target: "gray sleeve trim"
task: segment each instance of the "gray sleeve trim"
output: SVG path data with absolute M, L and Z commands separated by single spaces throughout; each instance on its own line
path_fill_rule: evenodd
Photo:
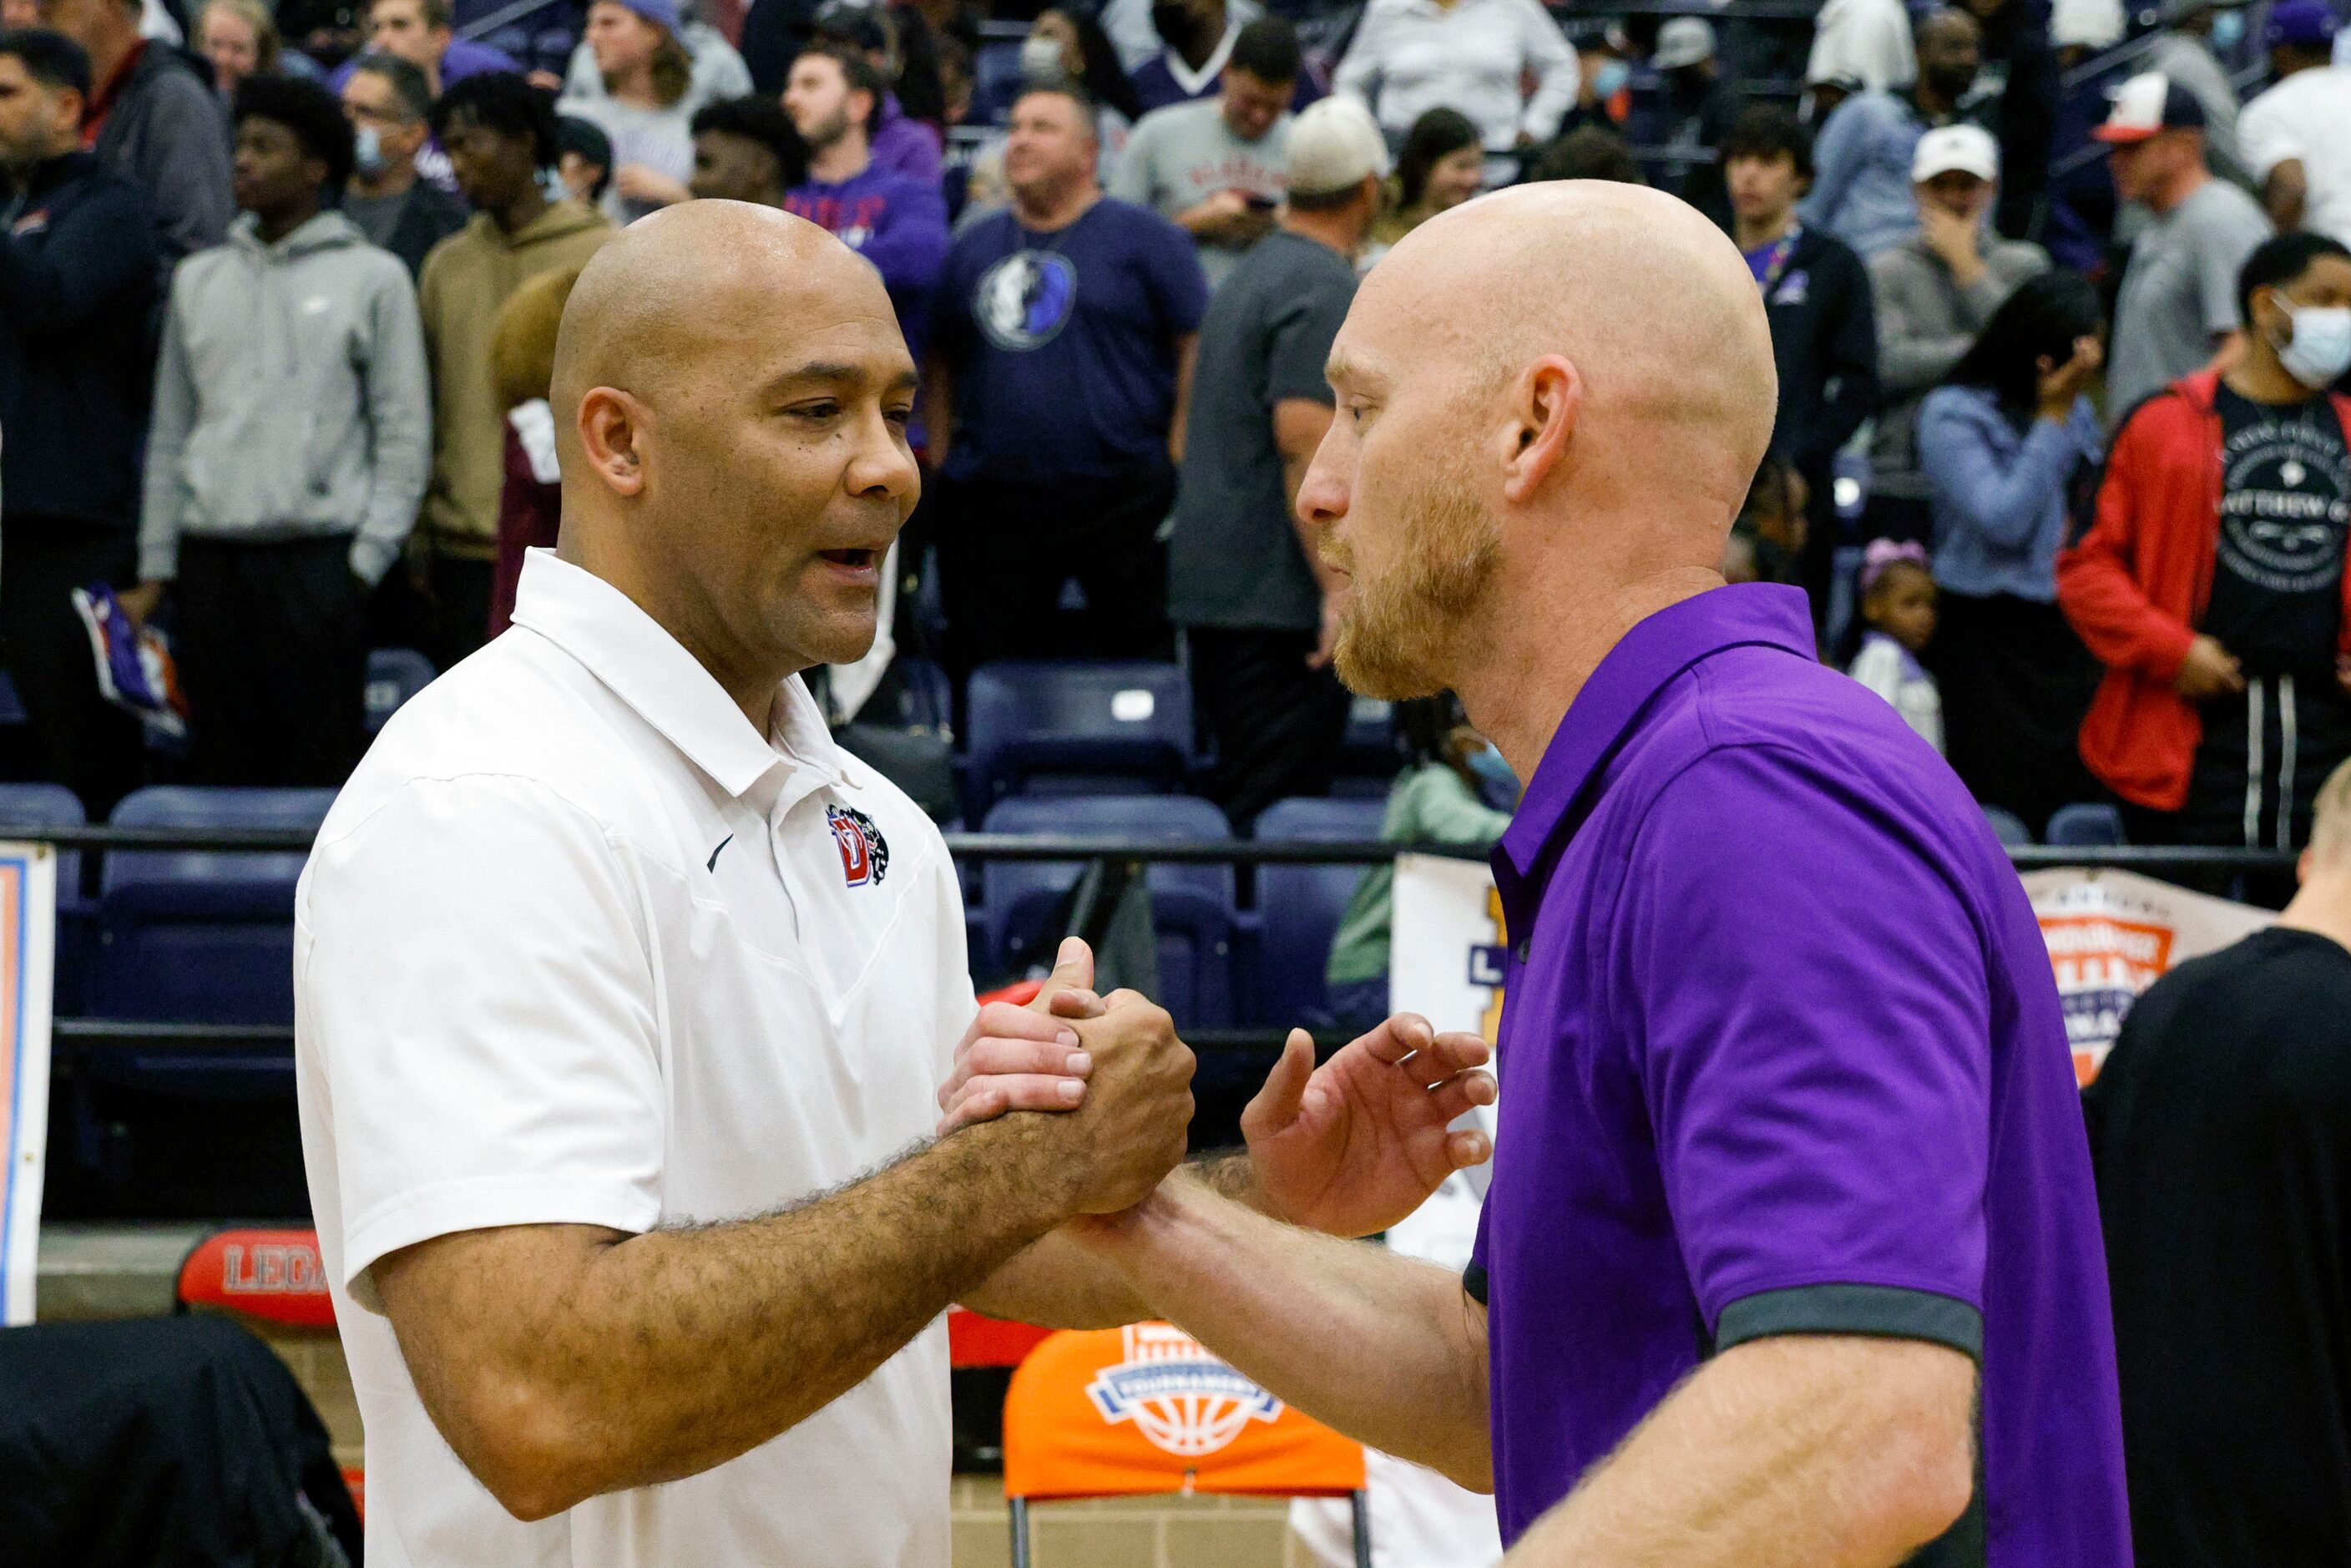
M 1720 1312 L 1714 1339 L 1717 1352 L 1750 1340 L 1791 1333 L 1855 1334 L 1921 1340 L 1945 1345 L 1981 1361 L 1983 1340 L 1981 1314 L 1975 1307 L 1949 1296 L 1906 1288 L 1853 1284 L 1823 1284 L 1759 1292 L 1729 1302 Z

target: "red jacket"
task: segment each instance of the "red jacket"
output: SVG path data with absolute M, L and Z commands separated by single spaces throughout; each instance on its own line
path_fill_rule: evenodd
M 2200 714 L 2171 685 L 2207 609 L 2215 563 L 2221 489 L 2221 424 L 2215 404 L 2219 375 L 2209 371 L 2182 380 L 2138 407 L 2115 438 L 2089 532 L 2057 558 L 2058 601 L 2075 631 L 2107 671 L 2080 731 L 2079 751 L 2094 774 L 2124 799 L 2147 808 L 2170 810 L 2182 808 L 2201 730 Z M 2351 654 L 2351 572 L 2346 572 L 2341 651 Z M 2351 396 L 2332 398 L 2346 432 L 2351 432 Z

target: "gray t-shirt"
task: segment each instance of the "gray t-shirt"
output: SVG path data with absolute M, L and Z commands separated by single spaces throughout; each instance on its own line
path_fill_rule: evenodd
M 2246 258 L 2272 232 L 2268 220 L 2248 194 L 2226 182 L 2212 178 L 2144 230 L 2135 244 L 2116 312 L 2107 410 L 2111 427 L 2145 398 L 2207 364 L 2213 355 L 2215 337 L 2240 326 L 2235 279 Z
M 1221 190 L 1231 188 L 1278 202 L 1285 193 L 1287 143 L 1293 117 L 1285 111 L 1261 139 L 1248 142 L 1234 135 L 1224 120 L 1220 100 L 1212 97 L 1163 108 L 1144 116 L 1130 135 L 1108 193 L 1114 197 L 1154 208 L 1171 219 Z M 1198 256 L 1212 289 L 1221 286 L 1249 248 L 1196 242 Z
M 1292 527 L 1280 454 L 1274 438 L 1273 410 L 1285 398 L 1334 402 L 1323 372 L 1330 348 L 1351 304 L 1356 280 L 1347 257 L 1323 245 L 1279 229 L 1253 247 L 1214 297 L 1202 327 L 1169 554 L 1170 619 L 1183 625 L 1313 631 L 1321 622 L 1321 591 Z
M 371 244 L 380 247 L 386 246 L 405 209 L 410 191 L 405 190 L 388 197 L 370 198 L 346 193 L 340 206 L 343 214 L 353 223 Z

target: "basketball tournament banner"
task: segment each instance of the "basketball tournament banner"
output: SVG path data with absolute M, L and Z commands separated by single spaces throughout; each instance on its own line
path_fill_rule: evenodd
M 2114 1045 L 2131 1004 L 2158 978 L 2179 963 L 2227 946 L 2272 923 L 2276 917 L 2267 911 L 2193 892 L 2136 873 L 2113 870 L 2059 869 L 2028 873 L 2022 879 L 2049 949 L 2063 1008 L 2078 1083 L 2088 1085 Z
M 39 1216 L 47 1119 L 55 915 L 55 853 L 47 844 L 0 843 L 0 1327 L 30 1323 L 34 1316 Z

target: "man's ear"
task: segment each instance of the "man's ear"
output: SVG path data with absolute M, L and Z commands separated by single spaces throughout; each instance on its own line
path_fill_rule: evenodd
M 1505 464 L 1504 496 L 1515 504 L 1528 499 L 1556 469 L 1570 444 L 1580 413 L 1583 390 L 1580 372 L 1572 361 L 1556 353 L 1542 355 L 1520 372 L 1512 383 L 1509 413 L 1511 425 L 1511 450 Z
M 577 429 L 588 471 L 617 495 L 633 497 L 641 494 L 645 483 L 646 466 L 644 447 L 651 423 L 648 406 L 632 394 L 606 385 L 590 389 L 581 398 L 577 419 Z

